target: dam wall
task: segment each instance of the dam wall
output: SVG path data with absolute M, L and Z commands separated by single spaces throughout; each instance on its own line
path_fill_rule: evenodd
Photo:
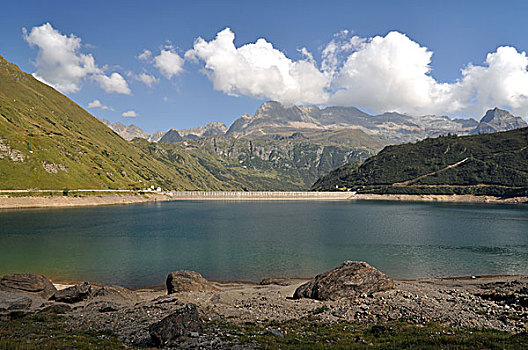
M 246 192 L 240 191 L 173 191 L 166 193 L 175 200 L 346 200 L 354 197 L 354 192 L 305 192 L 297 191 L 285 192 L 263 191 L 250 191 Z

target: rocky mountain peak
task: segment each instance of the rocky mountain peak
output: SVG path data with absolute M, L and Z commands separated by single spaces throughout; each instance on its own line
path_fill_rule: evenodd
M 218 136 L 226 134 L 227 128 L 224 123 L 220 122 L 211 122 L 204 126 L 200 126 L 196 128 L 182 129 L 177 130 L 180 135 L 185 138 L 187 136 L 191 138 Z
M 160 142 L 174 143 L 179 142 L 183 140 L 182 136 L 179 134 L 178 130 L 172 128 L 163 135 L 159 141 Z
M 513 118 L 515 117 L 508 112 L 508 111 L 500 109 L 496 107 L 493 109 L 489 109 L 486 113 L 482 118 L 480 122 L 486 122 L 488 123 L 494 120 L 500 120 Z
M 524 127 L 528 126 L 528 124 L 520 117 L 514 116 L 509 112 L 505 110 L 498 108 L 493 108 L 495 109 L 488 110 L 481 120 L 479 124 L 475 129 L 473 133 L 475 134 L 484 133 L 489 133 L 501 131 L 506 131 L 510 130 Z
M 280 110 L 285 110 L 284 106 L 280 103 L 276 101 L 266 101 L 259 107 L 255 113 L 255 116 Z

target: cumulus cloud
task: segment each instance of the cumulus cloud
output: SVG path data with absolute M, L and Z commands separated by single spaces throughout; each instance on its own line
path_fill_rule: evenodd
M 123 112 L 122 115 L 124 117 L 137 117 L 137 113 L 133 110 L 128 110 L 130 111 Z
M 68 36 L 61 33 L 57 30 L 48 22 L 42 25 L 33 27 L 29 33 L 24 27 L 23 31 L 23 35 L 26 42 L 32 47 L 38 47 L 38 56 L 34 63 L 37 70 L 33 75 L 38 79 L 52 86 L 65 93 L 74 93 L 80 90 L 82 80 L 89 77 L 98 82 L 105 91 L 118 93 L 129 94 L 130 90 L 126 82 L 122 76 L 117 73 L 113 73 L 109 76 L 105 76 L 104 69 L 96 65 L 94 57 L 90 54 L 81 53 L 82 43 L 82 39 L 72 34 Z
M 151 87 L 155 84 L 159 82 L 159 79 L 153 76 L 146 73 L 142 73 L 134 77 L 139 81 L 140 81 L 149 87 Z
M 396 32 L 390 32 L 384 37 L 378 36 L 366 41 L 357 40 L 353 47 L 355 51 L 348 56 L 338 71 L 335 65 L 339 63 L 332 57 L 327 66 L 330 71 L 334 72 L 332 87 L 335 91 L 327 103 L 339 105 L 357 105 L 374 110 L 399 111 L 415 113 L 431 113 L 438 110 L 446 112 L 445 108 L 455 109 L 459 107 L 447 103 L 451 98 L 451 85 L 438 83 L 430 74 L 431 51 L 408 38 L 406 35 Z
M 304 59 L 295 61 L 287 57 L 280 51 L 274 48 L 272 44 L 264 39 L 259 39 L 254 43 L 247 44 L 237 48 L 234 44 L 235 34 L 227 28 L 217 34 L 215 39 L 208 42 L 202 38 L 195 39 L 193 49 L 186 52 L 185 58 L 189 60 L 203 61 L 205 65 L 204 70 L 216 89 L 231 95 L 246 95 L 261 98 L 269 98 L 289 104 L 302 103 L 324 103 L 328 98 L 326 90 L 330 82 L 326 75 L 317 68 L 309 51 L 303 50 Z
M 98 99 L 94 100 L 88 104 L 88 108 L 99 108 L 103 110 L 109 110 L 113 111 L 114 109 L 101 103 Z
M 234 45 L 235 34 L 227 27 L 210 41 L 200 38 L 195 40 L 193 48 L 184 54 L 187 60 L 203 63 L 203 71 L 213 83 L 214 88 L 230 95 L 242 95 L 276 100 L 286 104 L 318 104 L 344 106 L 356 106 L 380 112 L 391 111 L 414 114 L 468 114 L 478 117 L 487 109 L 497 106 L 508 107 L 516 114 L 528 115 L 528 61 L 525 52 L 518 52 L 514 47 L 499 47 L 495 52 L 489 53 L 482 65 L 469 64 L 461 70 L 461 77 L 454 82 L 444 83 L 437 81 L 431 74 L 431 63 L 432 51 L 399 32 L 391 32 L 386 35 L 369 38 L 353 36 L 347 31 L 339 32 L 321 51 L 321 64 L 317 64 L 311 53 L 305 47 L 299 50 L 302 56 L 298 61 L 289 58 L 264 39 L 238 47 Z
M 93 75 L 93 79 L 99 83 L 100 87 L 109 93 L 115 92 L 121 94 L 130 94 L 131 92 L 130 87 L 129 89 L 128 84 L 124 78 L 118 73 L 114 72 L 109 76 L 102 74 Z
M 171 79 L 175 75 L 177 75 L 183 72 L 184 59 L 177 54 L 173 48 L 168 48 L 166 49 L 162 49 L 159 55 L 154 57 L 154 66 L 159 69 L 162 74 L 168 79 Z
M 510 107 L 513 113 L 520 114 L 526 117 L 528 114 L 528 59 L 525 52 L 518 52 L 514 47 L 500 47 L 494 52 L 488 54 L 485 62 L 485 66 L 476 66 L 469 64 L 462 72 L 463 77 L 459 83 L 455 86 L 455 96 L 467 104 L 466 108 L 480 114 L 482 114 L 486 108 L 494 106 L 503 106 Z M 466 101 L 479 101 L 474 105 L 468 104 Z

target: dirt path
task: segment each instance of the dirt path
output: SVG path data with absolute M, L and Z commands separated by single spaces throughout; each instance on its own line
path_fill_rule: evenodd
M 424 178 L 429 176 L 433 176 L 439 173 L 458 166 L 462 164 L 468 160 L 469 158 L 468 159 L 467 157 L 462 160 L 453 164 L 447 166 L 443 168 L 433 172 L 428 173 L 424 175 L 422 175 L 413 179 L 408 180 L 403 182 L 395 183 L 394 182 L 393 186 L 407 186 Z

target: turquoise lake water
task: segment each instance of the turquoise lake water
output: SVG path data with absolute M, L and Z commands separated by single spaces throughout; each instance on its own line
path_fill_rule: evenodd
M 0 274 L 15 272 L 41 273 L 55 280 L 82 280 L 133 287 L 162 285 L 168 272 L 180 269 L 194 270 L 213 280 L 259 280 L 265 277 L 310 277 L 330 269 L 347 260 L 366 261 L 394 278 L 409 278 L 495 274 L 528 274 L 528 205 L 461 204 L 377 201 L 303 202 L 180 202 L 176 201 L 118 206 L 61 209 L 0 210 Z

